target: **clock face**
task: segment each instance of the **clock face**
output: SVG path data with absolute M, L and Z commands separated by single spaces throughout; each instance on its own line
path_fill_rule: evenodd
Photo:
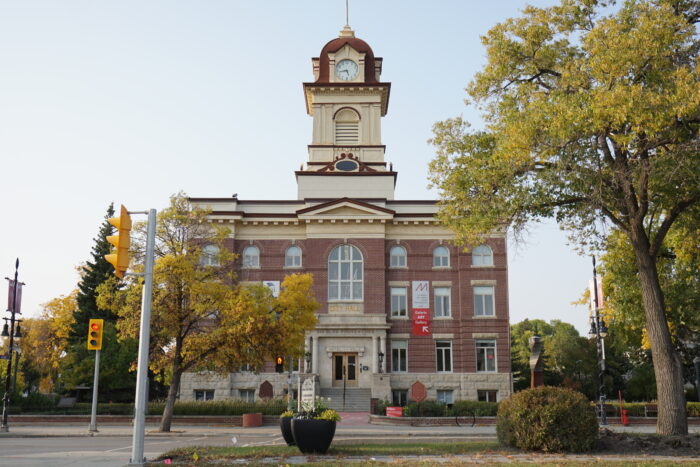
M 358 71 L 358 65 L 353 61 L 348 59 L 344 59 L 336 64 L 336 75 L 339 79 L 347 81 L 354 79 L 357 75 Z

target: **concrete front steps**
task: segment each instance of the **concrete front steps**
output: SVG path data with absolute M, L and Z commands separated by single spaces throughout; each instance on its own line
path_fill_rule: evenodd
M 369 412 L 370 408 L 371 390 L 359 388 L 346 388 L 343 395 L 343 388 L 322 388 L 319 395 L 324 398 L 324 402 L 328 407 L 340 412 Z M 330 398 L 330 401 L 326 400 Z

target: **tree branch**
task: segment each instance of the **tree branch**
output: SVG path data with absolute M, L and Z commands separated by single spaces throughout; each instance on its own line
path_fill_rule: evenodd
M 657 256 L 665 237 L 676 218 L 686 209 L 700 200 L 700 194 L 680 202 L 670 210 L 660 226 L 652 243 L 649 252 L 650 256 L 654 258 Z

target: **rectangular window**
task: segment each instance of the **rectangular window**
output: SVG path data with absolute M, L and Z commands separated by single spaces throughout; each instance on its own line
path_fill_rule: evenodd
M 434 290 L 434 309 L 435 317 L 450 317 L 451 315 L 450 299 L 451 293 L 451 288 L 447 287 L 436 287 Z
M 452 341 L 435 341 L 436 350 L 437 370 L 439 372 L 452 372 Z
M 437 390 L 437 401 L 446 404 L 453 404 L 453 390 Z
M 391 340 L 391 347 L 392 353 L 391 358 L 392 372 L 407 372 L 407 341 L 403 340 Z
M 474 304 L 475 316 L 495 316 L 494 307 L 494 286 L 477 286 L 473 288 L 474 298 Z
M 497 402 L 497 390 L 479 390 L 477 391 L 478 397 L 478 401 L 487 402 Z
M 251 364 L 245 363 L 243 364 L 242 364 L 240 368 L 240 372 L 251 372 L 252 370 Z
M 194 390 L 194 397 L 196 401 L 204 401 L 213 400 L 214 398 L 214 390 Z
M 478 372 L 496 372 L 496 344 L 495 340 L 478 340 L 476 343 L 477 369 Z
M 390 295 L 391 317 L 407 317 L 407 288 L 403 287 L 390 287 Z
M 407 405 L 407 398 L 408 390 L 392 390 L 392 406 L 400 406 L 402 407 Z
M 255 390 L 253 389 L 240 389 L 239 392 L 239 398 L 247 402 L 254 402 L 255 400 Z

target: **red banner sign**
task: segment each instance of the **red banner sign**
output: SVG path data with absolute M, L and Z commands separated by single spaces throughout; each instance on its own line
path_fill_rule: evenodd
M 402 407 L 386 407 L 386 415 L 389 417 L 402 417 Z
M 412 334 L 415 336 L 422 336 L 430 334 L 430 326 L 429 309 L 422 309 L 414 308 L 412 318 Z
M 12 311 L 13 302 L 14 296 L 14 286 L 15 280 L 8 279 L 9 286 L 8 287 L 8 302 L 7 311 Z M 17 298 L 15 304 L 15 311 L 17 314 L 21 314 L 21 309 L 22 287 L 23 283 L 18 281 L 17 288 Z

